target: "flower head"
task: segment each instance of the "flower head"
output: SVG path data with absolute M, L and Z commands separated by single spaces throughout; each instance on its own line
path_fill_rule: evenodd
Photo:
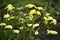
M 18 20 L 22 22 L 20 23 L 24 23 L 25 21 L 25 19 L 21 18 Z
M 32 4 L 28 4 L 27 6 L 26 4 L 26 7 L 31 8 L 36 7 L 36 6 Z
M 15 8 L 12 4 L 8 4 L 8 6 L 4 8 L 7 9 L 9 11 L 11 11 Z
M 43 17 L 43 19 L 47 21 L 49 19 L 47 17 Z
M 36 7 L 36 9 L 40 10 L 44 10 L 43 9 L 42 7 Z
M 24 26 L 20 27 L 21 31 L 24 27 L 22 27 Z
M 13 32 L 18 34 L 20 31 L 18 30 L 13 30 Z
M 12 16 L 11 15 L 10 19 L 14 19 L 16 17 Z
M 53 30 L 47 30 L 47 34 L 58 34 L 58 32 Z
M 37 15 L 41 15 L 41 12 L 39 11 L 36 12 Z
M 40 25 L 37 23 L 35 24 L 33 24 L 33 28 L 38 27 Z
M 11 25 L 6 25 L 5 28 L 10 29 L 12 29 L 13 26 Z
M 52 22 L 55 26 L 57 23 L 56 19 L 54 19 L 49 23 L 52 24 Z
M 7 24 L 5 23 L 0 23 L 0 26 L 5 26 Z
M 29 16 L 30 15 L 32 15 L 36 13 L 36 11 L 37 10 L 34 9 L 30 10 Z
M 35 31 L 35 35 L 38 35 L 40 33 L 37 31 Z
M 9 14 L 5 14 L 4 17 L 5 18 L 9 18 L 11 16 Z
M 31 24 L 26 24 L 30 27 L 33 25 Z
M 53 17 L 48 16 L 48 20 L 53 20 Z
M 51 13 L 46 13 L 45 16 L 49 16 L 50 14 Z

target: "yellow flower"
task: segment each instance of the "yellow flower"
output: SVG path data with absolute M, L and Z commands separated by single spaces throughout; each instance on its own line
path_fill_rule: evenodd
M 36 6 L 32 4 L 28 4 L 27 6 L 26 4 L 26 7 L 31 8 L 36 7 Z
M 40 10 L 44 10 L 43 9 L 42 7 L 36 7 L 36 9 Z
M 53 20 L 53 17 L 48 16 L 48 20 Z
M 22 27 L 24 26 L 20 27 L 21 31 L 24 27 Z
M 33 15 L 29 15 L 29 18 L 33 19 L 35 17 Z
M 18 20 L 25 21 L 23 20 L 25 19 L 21 18 Z
M 12 19 L 9 18 L 6 20 L 10 21 Z
M 11 25 L 6 25 L 5 28 L 12 29 L 13 26 Z
M 4 8 L 7 9 L 9 11 L 11 11 L 15 8 L 12 4 L 8 4 L 8 6 Z
M 38 27 L 40 25 L 37 23 L 35 24 L 33 24 L 33 28 Z
M 0 23 L 0 26 L 5 26 L 7 24 L 5 23 Z
M 49 19 L 47 17 L 43 17 L 43 19 L 47 21 Z
M 31 24 L 26 24 L 30 27 L 33 25 Z
M 40 11 L 37 11 L 36 13 L 37 15 L 41 15 Z
M 54 23 L 52 24 L 56 25 L 57 23 L 56 19 L 53 19 L 51 23 L 50 21 L 50 24 Z
M 40 33 L 37 31 L 35 31 L 35 35 L 38 35 Z
M 22 22 L 20 23 L 24 23 L 26 21 L 22 18 L 21 18 L 18 20 Z
M 31 20 L 34 18 L 33 15 L 30 15 L 25 17 L 28 19 Z
M 9 18 L 11 16 L 9 14 L 5 14 L 4 17 L 5 18 Z
M 36 13 L 36 11 L 37 10 L 34 9 L 30 10 L 29 16 L 30 15 L 32 15 Z
M 11 16 L 6 19 L 6 20 L 11 21 L 9 20 L 16 18 L 13 16 Z
M 23 9 L 23 7 L 19 7 L 19 8 L 16 9 L 19 10 Z
M 48 21 L 44 21 L 45 24 L 48 24 Z
M 47 17 L 43 17 L 43 19 L 47 21 L 48 20 L 53 20 L 53 17 L 49 16 Z
M 12 16 L 11 15 L 10 19 L 14 19 L 16 17 Z
M 58 32 L 53 30 L 47 30 L 47 34 L 58 34 Z
M 18 34 L 20 31 L 18 30 L 13 30 L 13 32 Z
M 50 14 L 51 13 L 46 13 L 45 16 L 49 16 Z

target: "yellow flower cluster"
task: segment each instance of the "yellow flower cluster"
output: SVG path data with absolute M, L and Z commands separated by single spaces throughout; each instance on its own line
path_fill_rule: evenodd
M 35 11 L 37 10 L 34 9 L 30 10 L 29 16 L 32 20 L 34 17 L 33 15 L 35 14 L 41 16 L 41 15 L 40 11 Z
M 7 9 L 9 11 L 11 11 L 15 8 L 12 4 L 8 4 L 8 6 L 4 8 Z
M 30 15 L 36 14 L 37 15 L 41 15 L 40 11 L 38 11 L 34 9 L 30 10 L 29 16 Z
M 39 23 L 35 23 L 37 24 L 27 24 L 28 27 L 32 27 L 33 29 L 39 26 Z
M 53 30 L 47 30 L 47 34 L 55 34 L 53 35 L 58 34 L 58 32 Z
M 6 14 L 5 13 L 4 18 L 6 18 L 6 20 L 10 20 L 16 18 L 13 16 L 8 15 L 10 14 Z
M 12 25 L 8 25 L 5 23 L 0 23 L 0 26 L 6 26 L 3 28 L 8 29 L 12 29 L 13 26 Z
M 35 7 L 33 8 L 35 9 L 30 10 L 29 15 L 30 20 L 32 20 L 34 18 L 34 14 L 40 16 L 41 16 L 41 14 L 40 10 L 44 10 L 43 9 L 42 7 L 36 7 L 36 5 L 32 4 L 28 4 L 24 7 L 31 8 Z
M 46 13 L 44 17 L 42 18 L 46 21 L 43 23 L 48 24 L 48 21 L 51 20 L 50 24 L 52 24 L 56 25 L 57 23 L 56 19 L 54 19 L 54 18 L 50 16 L 50 13 Z
M 33 4 L 28 4 L 24 7 L 32 8 L 34 7 L 34 8 L 39 10 L 43 10 L 43 8 L 41 7 L 37 7 Z

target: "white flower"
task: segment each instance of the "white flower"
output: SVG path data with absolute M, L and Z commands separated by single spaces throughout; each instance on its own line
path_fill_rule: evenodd
M 13 30 L 14 33 L 19 33 L 21 31 L 17 30 Z
M 5 28 L 10 29 L 12 29 L 13 26 L 10 25 L 6 25 Z
M 58 32 L 53 30 L 47 30 L 47 34 L 58 34 Z

